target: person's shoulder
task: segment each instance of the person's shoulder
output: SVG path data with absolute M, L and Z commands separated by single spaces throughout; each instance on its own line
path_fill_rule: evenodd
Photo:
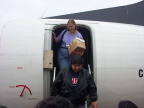
M 83 72 L 84 71 L 88 71 L 86 69 L 82 67 Z
M 77 35 L 81 38 L 83 38 L 81 33 L 78 31 L 77 30 Z
M 89 72 L 84 68 L 82 68 L 82 70 L 85 74 L 89 74 Z
M 69 71 L 70 68 L 68 67 L 64 67 L 66 68 L 62 68 L 60 72 L 64 74 Z
M 66 33 L 67 31 L 67 29 L 63 29 L 65 30 L 62 30 L 60 34 L 61 34 L 61 35 Z
M 77 33 L 81 35 L 81 34 L 78 30 Z
M 62 33 L 64 33 L 68 31 L 69 30 L 66 29 L 62 30 Z

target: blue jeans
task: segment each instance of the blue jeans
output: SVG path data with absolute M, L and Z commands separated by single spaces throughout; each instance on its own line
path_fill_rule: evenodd
M 70 65 L 70 56 L 68 52 L 68 49 L 62 48 L 60 48 L 58 54 L 58 61 L 60 70 L 63 68 L 71 66 Z

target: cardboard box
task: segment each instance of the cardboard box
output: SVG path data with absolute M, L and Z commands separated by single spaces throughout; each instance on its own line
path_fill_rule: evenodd
M 76 50 L 80 51 L 84 51 L 86 49 L 85 42 L 84 40 L 76 37 L 76 38 L 69 44 L 68 49 L 70 55 L 76 54 L 73 52 Z

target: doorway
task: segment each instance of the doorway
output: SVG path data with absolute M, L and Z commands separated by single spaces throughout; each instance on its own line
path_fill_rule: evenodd
M 89 71 L 90 68 L 91 72 L 93 72 L 93 59 L 92 44 L 91 32 L 90 28 L 84 25 L 77 25 L 78 31 L 82 34 L 83 38 L 85 41 L 86 49 L 83 56 L 82 56 L 84 60 L 83 64 L 83 68 L 87 69 Z M 56 67 L 56 75 L 59 71 L 58 60 L 58 53 L 57 49 L 58 49 L 56 44 L 53 39 L 52 45 L 52 49 L 54 53 L 53 60 L 53 66 Z M 55 26 L 53 29 L 53 30 L 55 33 L 57 37 L 61 32 L 62 31 L 65 29 L 66 29 L 66 25 L 63 25 L 59 26 Z

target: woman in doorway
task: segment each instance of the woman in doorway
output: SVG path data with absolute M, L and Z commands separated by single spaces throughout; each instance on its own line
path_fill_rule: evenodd
M 53 31 L 53 37 L 55 41 L 56 42 L 58 43 L 61 39 L 62 38 L 62 43 L 61 47 L 58 52 L 58 58 L 59 68 L 62 69 L 62 68 L 70 66 L 70 56 L 68 52 L 68 46 L 76 37 L 80 38 L 84 39 L 83 38 L 80 32 L 78 32 L 76 24 L 74 20 L 73 19 L 69 19 L 69 21 L 67 23 L 67 27 L 66 31 L 64 30 L 62 31 L 58 37 L 56 37 L 56 35 Z M 79 51 L 75 51 L 76 54 L 83 55 L 84 51 L 80 52 Z M 63 38 L 61 37 L 63 36 Z

